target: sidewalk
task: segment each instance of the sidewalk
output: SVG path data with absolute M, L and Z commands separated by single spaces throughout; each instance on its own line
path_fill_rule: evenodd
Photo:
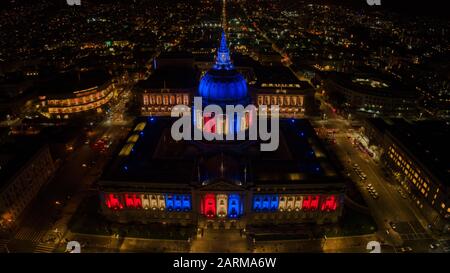
M 53 246 L 53 250 L 60 245 L 68 232 L 68 225 L 72 217 L 75 213 L 83 200 L 85 199 L 86 195 L 89 191 L 89 188 L 96 176 L 92 176 L 91 173 L 96 171 L 94 169 L 87 173 L 87 174 L 81 182 L 79 191 L 68 201 L 66 205 L 62 210 L 62 216 L 43 237 L 44 239 L 53 237 L 56 235 L 58 239 L 47 243 L 48 247 Z M 105 162 L 104 158 L 99 159 L 99 166 L 95 169 L 100 169 Z
M 65 237 L 71 240 L 78 241 L 82 246 L 82 251 L 89 252 L 96 252 L 96 249 L 107 249 L 111 252 L 188 252 L 191 244 L 185 240 L 150 239 L 130 237 L 121 237 L 117 238 L 113 236 L 73 233 L 68 231 Z

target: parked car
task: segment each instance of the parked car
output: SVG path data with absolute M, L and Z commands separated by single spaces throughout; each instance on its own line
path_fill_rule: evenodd
M 410 247 L 403 247 L 401 248 L 400 249 L 400 250 L 402 253 L 411 252 L 414 250 Z

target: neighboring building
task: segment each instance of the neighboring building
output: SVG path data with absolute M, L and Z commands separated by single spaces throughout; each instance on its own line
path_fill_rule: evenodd
M 417 106 L 418 95 L 415 89 L 409 89 L 396 81 L 384 78 L 385 77 L 369 74 L 352 74 L 336 73 L 325 79 L 324 91 L 332 103 L 341 110 L 346 110 L 352 113 L 358 113 L 373 116 L 389 116 L 396 117 L 414 115 L 418 115 Z
M 136 87 L 140 106 L 141 104 L 141 115 L 146 116 L 169 116 L 173 107 L 177 105 L 190 105 L 193 98 L 193 94 L 196 86 L 197 86 L 196 75 L 196 71 L 191 67 L 172 67 L 168 68 L 161 68 L 157 69 L 145 80 L 139 82 Z
M 111 100 L 116 97 L 115 88 L 110 75 L 104 70 L 97 69 L 95 70 L 72 71 L 59 74 L 56 78 L 42 85 L 37 87 L 39 101 L 37 106 L 41 114 L 49 118 L 62 119 L 67 119 L 74 115 L 92 112 L 94 113 L 103 112 Z
M 219 228 L 244 228 L 254 225 L 262 225 L 308 223 L 320 224 L 337 222 L 343 211 L 345 188 L 345 180 L 332 165 L 313 128 L 307 120 L 300 119 L 296 120 L 286 119 L 280 121 L 280 142 L 277 150 L 270 152 L 260 151 L 260 141 L 237 140 L 231 141 L 174 140 L 171 135 L 171 127 L 175 119 L 160 117 L 140 118 L 118 153 L 105 170 L 99 182 L 100 205 L 102 214 L 111 221 L 126 222 L 159 222 Z M 198 93 L 204 101 L 204 105 L 213 104 L 223 107 L 227 105 L 247 105 L 252 99 L 244 77 L 237 71 L 231 61 L 225 37 L 223 34 L 215 64 L 200 81 Z M 228 123 L 229 117 L 225 115 L 224 124 L 228 124 L 222 132 L 226 134 L 248 129 L 251 119 Z M 201 116 L 192 115 L 193 130 L 220 130 L 217 122 L 214 129 L 205 129 L 203 125 L 209 114 L 203 112 Z
M 39 191 L 49 180 L 55 172 L 55 167 L 48 145 L 40 142 L 34 139 L 24 138 L 9 144 L 4 144 L 0 149 L 0 227 L 7 228 L 14 226 L 23 211 L 27 206 L 35 197 Z
M 266 105 L 269 107 L 273 105 L 278 105 L 280 108 L 280 117 L 291 118 L 302 118 L 308 115 L 313 115 L 316 111 L 316 107 L 314 97 L 315 90 L 309 83 L 298 79 L 289 68 L 282 66 L 264 66 L 256 68 L 257 83 L 255 88 L 256 90 L 256 99 L 257 105 Z
M 408 122 L 402 119 L 394 119 L 386 121 L 379 119 L 368 119 L 365 123 L 365 131 L 369 132 L 369 138 L 376 145 L 381 145 L 384 151 L 383 160 L 396 176 L 412 200 L 423 213 L 430 223 L 436 228 L 446 232 L 450 232 L 450 202 L 449 198 L 450 168 L 450 150 L 448 144 L 450 137 L 450 127 L 447 121 L 428 121 Z

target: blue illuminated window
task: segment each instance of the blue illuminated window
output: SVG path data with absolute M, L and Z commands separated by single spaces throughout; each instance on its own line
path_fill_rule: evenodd
M 173 195 L 169 194 L 166 194 L 166 208 L 168 211 L 172 211 L 174 208 L 174 199 Z
M 253 199 L 253 210 L 258 211 L 260 211 L 262 207 L 261 202 L 261 196 L 257 195 L 255 195 Z
M 183 195 L 183 199 L 182 208 L 184 211 L 188 211 L 191 210 L 191 200 L 190 195 Z
M 242 214 L 241 209 L 241 203 L 240 196 L 236 194 L 230 194 L 228 198 L 228 216 L 231 218 L 236 218 L 240 216 Z
M 270 209 L 270 196 L 266 195 L 264 195 L 263 198 L 262 204 L 262 208 L 265 212 L 266 211 Z
M 253 210 L 256 211 L 276 211 L 278 210 L 279 202 L 278 195 L 276 194 L 269 194 L 265 195 L 255 195 L 253 199 Z
M 277 211 L 278 209 L 279 202 L 278 201 L 278 195 L 271 195 L 270 208 L 271 211 Z
M 174 195 L 174 206 L 175 210 L 180 211 L 182 207 L 182 196 L 178 194 Z

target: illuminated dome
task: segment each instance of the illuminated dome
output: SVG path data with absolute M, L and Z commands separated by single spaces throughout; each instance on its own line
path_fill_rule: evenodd
M 246 80 L 244 78 L 240 73 L 235 70 L 234 66 L 231 62 L 225 34 L 223 31 L 216 59 L 215 65 L 201 79 L 199 87 L 199 93 L 203 100 L 207 105 L 212 103 L 220 105 L 231 104 L 233 105 L 240 104 L 244 105 L 248 103 L 249 99 Z

